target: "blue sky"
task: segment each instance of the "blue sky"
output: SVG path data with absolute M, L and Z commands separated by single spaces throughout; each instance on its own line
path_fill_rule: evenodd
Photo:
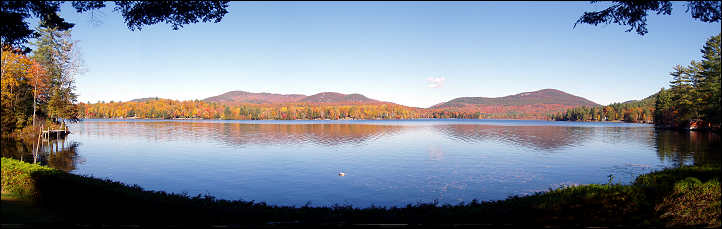
M 306 3 L 232 2 L 221 23 L 198 23 L 173 31 L 167 23 L 150 26 L 140 31 L 129 31 L 121 16 L 109 7 L 91 14 L 76 14 L 67 3 L 61 13 L 65 20 L 76 23 L 72 37 L 78 41 L 86 72 L 76 77 L 80 102 L 123 101 L 144 97 L 158 97 L 184 100 L 205 98 L 233 90 L 309 95 L 320 92 L 360 93 L 372 98 L 411 106 L 426 107 L 458 97 L 469 96 L 496 97 L 553 87 L 603 104 L 644 98 L 668 84 L 669 74 L 675 64 L 686 64 L 701 57 L 699 50 L 707 38 L 720 32 L 720 23 L 704 23 L 692 20 L 681 3 L 675 3 L 672 16 L 648 16 L 648 35 L 641 37 L 619 25 L 581 26 L 572 29 L 573 24 L 584 11 L 601 9 L 604 5 L 585 2 L 396 2 L 310 2 Z

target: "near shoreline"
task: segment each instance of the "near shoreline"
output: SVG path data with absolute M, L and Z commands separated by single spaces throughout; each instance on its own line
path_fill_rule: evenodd
M 31 164 L 8 158 L 2 159 L 3 223 L 38 224 L 97 224 L 116 225 L 125 224 L 148 225 L 194 225 L 205 226 L 221 224 L 234 225 L 262 225 L 277 224 L 307 226 L 349 225 L 375 223 L 395 223 L 433 225 L 468 223 L 499 225 L 542 226 L 641 226 L 648 227 L 671 226 L 720 226 L 720 168 L 695 166 L 667 169 L 639 176 L 633 184 L 595 184 L 566 187 L 521 197 L 514 196 L 498 201 L 476 201 L 454 205 L 440 205 L 436 203 L 429 203 L 387 208 L 382 207 L 356 208 L 348 206 L 309 207 L 275 206 L 257 202 L 223 200 L 208 196 L 190 196 L 159 191 L 146 191 L 136 185 L 128 185 L 114 181 L 75 175 L 47 167 Z M 38 212 L 51 212 L 51 217 L 27 217 Z M 16 201 L 8 206 L 7 201 Z

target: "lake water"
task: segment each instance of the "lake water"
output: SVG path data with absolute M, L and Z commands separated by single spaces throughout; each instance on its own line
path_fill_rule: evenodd
M 197 121 L 119 120 L 86 120 L 69 126 L 72 133 L 66 140 L 44 147 L 45 155 L 38 159 L 42 163 L 74 173 L 136 184 L 146 189 L 191 194 L 209 194 L 219 198 L 252 200 L 281 205 L 311 205 L 396 206 L 435 201 L 452 204 L 476 200 L 498 200 L 513 195 L 524 195 L 565 185 L 607 183 L 611 174 L 614 182 L 629 183 L 639 174 L 674 166 L 720 162 L 720 137 L 712 133 L 657 131 L 650 125 L 638 124 L 530 121 L 512 120 L 413 120 L 391 121 Z M 33 158 L 25 145 L 4 141 L 2 155 L 32 162 Z

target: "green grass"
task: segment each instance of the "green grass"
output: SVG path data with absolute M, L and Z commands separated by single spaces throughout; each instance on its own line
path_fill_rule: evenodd
M 427 203 L 387 208 L 382 207 L 356 208 L 349 206 L 312 207 L 276 206 L 257 202 L 222 200 L 209 196 L 190 196 L 159 191 L 147 191 L 135 185 L 127 185 L 114 181 L 75 175 L 46 167 L 30 164 L 2 157 L 2 191 L 22 203 L 5 206 L 6 194 L 3 195 L 3 223 L 20 222 L 33 224 L 46 222 L 104 224 L 173 225 L 195 225 L 228 224 L 259 225 L 271 222 L 290 222 L 294 225 L 343 225 L 375 223 L 440 224 L 454 224 L 475 223 L 501 225 L 505 224 L 542 226 L 719 226 L 720 208 L 719 167 L 687 167 L 663 170 L 640 176 L 632 185 L 609 184 L 595 184 L 561 188 L 526 196 L 513 196 L 504 200 L 464 203 L 456 205 L 442 205 L 435 203 Z M 34 214 L 50 215 L 50 218 L 27 217 Z
M 26 163 L 17 160 L 6 158 L 2 158 L 2 193 L 11 193 L 21 198 L 30 199 L 38 194 L 36 191 L 36 181 L 32 176 L 33 174 L 38 175 L 42 174 L 51 175 L 58 175 L 63 172 L 47 167 L 34 164 Z

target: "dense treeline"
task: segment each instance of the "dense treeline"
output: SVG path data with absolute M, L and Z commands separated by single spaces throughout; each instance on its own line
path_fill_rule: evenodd
M 62 31 L 51 28 L 38 28 L 39 38 L 32 44 L 36 47 L 30 55 L 23 54 L 20 49 L 7 46 L 2 47 L 2 104 L 1 111 L 2 135 L 10 134 L 24 129 L 30 132 L 39 127 L 41 123 L 46 126 L 58 124 L 57 120 L 74 120 L 78 118 L 74 81 L 74 77 L 79 69 L 78 60 L 75 50 L 76 43 L 71 39 L 70 30 Z
M 295 120 L 328 119 L 332 120 L 347 119 L 402 119 L 435 118 L 480 119 L 538 119 L 539 117 L 521 112 L 485 113 L 473 111 L 462 111 L 443 109 L 426 109 L 409 107 L 401 105 L 388 103 L 341 105 L 337 104 L 307 103 L 267 104 L 254 104 L 250 103 L 237 105 L 233 105 L 195 100 L 189 101 L 182 101 L 154 98 L 139 101 L 117 102 L 79 103 L 82 118 L 128 118 L 151 119 L 215 119 L 238 120 Z
M 720 61 L 720 34 L 709 38 L 701 50 L 702 56 L 702 61 L 692 61 L 687 67 L 678 65 L 674 67 L 674 71 L 670 73 L 673 78 L 670 84 L 670 89 L 660 91 L 655 103 L 655 124 L 662 127 L 683 128 L 688 128 L 691 126 L 702 128 L 714 127 L 719 128 L 722 114 L 720 104 L 721 99 L 720 92 L 720 82 L 721 78 Z
M 482 119 L 488 116 L 487 114 L 483 114 L 479 112 L 467 112 L 453 111 L 439 109 L 428 113 L 430 113 L 431 118 L 445 118 L 466 119 Z
M 344 119 L 399 119 L 428 118 L 421 109 L 392 104 L 367 104 L 345 105 L 309 104 L 304 103 L 286 104 L 253 104 L 231 105 L 195 100 L 191 101 L 180 101 L 165 99 L 151 99 L 140 102 L 101 102 L 93 104 L 80 103 L 83 118 L 132 118 L 155 119 L 168 119 L 187 118 L 210 119 L 257 120 L 285 120 L 308 119 L 329 119 L 333 120 Z
M 541 119 L 535 114 L 525 113 L 521 111 L 509 111 L 501 113 L 484 113 L 476 111 L 461 111 L 453 109 L 431 109 L 425 111 L 430 118 L 442 118 L 465 119 Z
M 605 106 L 583 107 L 579 107 L 568 109 L 565 112 L 553 114 L 548 117 L 552 120 L 561 121 L 613 121 L 636 122 L 653 122 L 654 104 L 657 94 L 656 94 L 639 101 L 633 101 L 621 103 L 615 103 Z

